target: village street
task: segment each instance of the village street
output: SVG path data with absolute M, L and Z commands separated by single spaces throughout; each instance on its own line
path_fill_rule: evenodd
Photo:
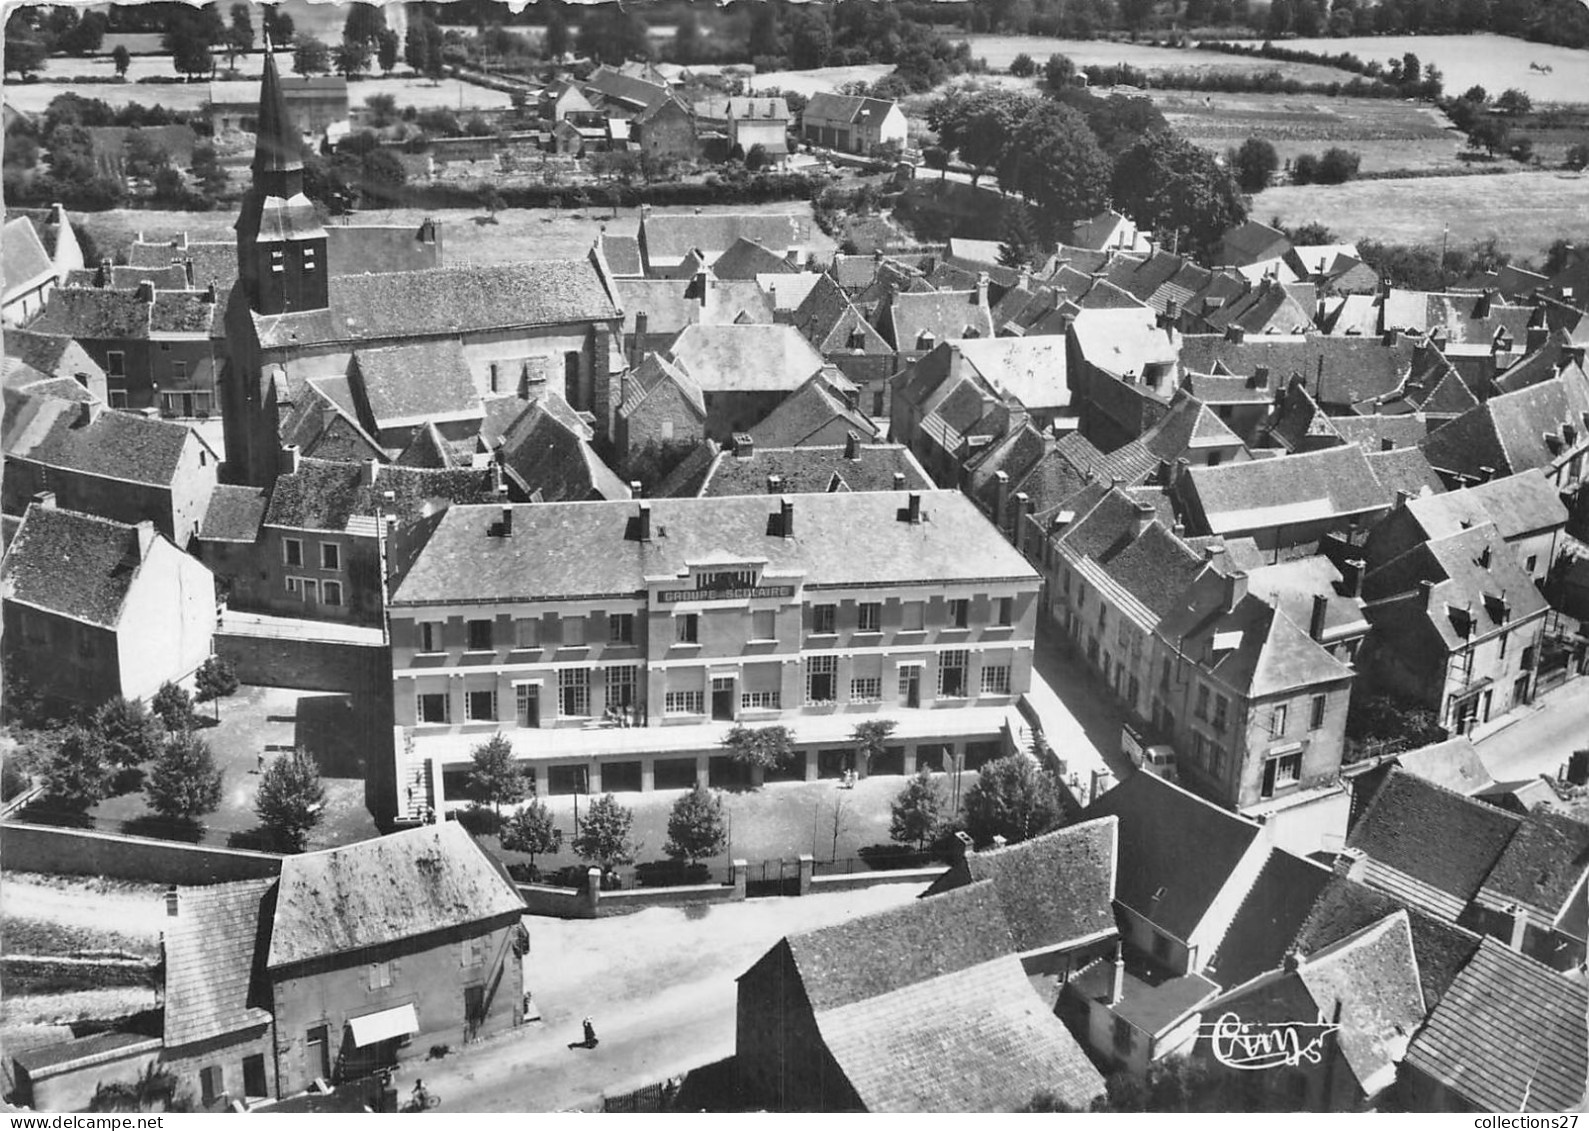
M 1554 778 L 1560 765 L 1566 762 L 1574 750 L 1589 747 L 1589 679 L 1579 678 L 1552 692 L 1520 711 L 1517 721 L 1478 740 L 1476 744 L 1479 755 L 1489 773 L 1497 782 L 1518 781 L 1544 775 Z

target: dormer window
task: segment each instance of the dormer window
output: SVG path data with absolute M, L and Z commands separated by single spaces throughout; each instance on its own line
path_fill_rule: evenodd
M 915 347 L 919 350 L 929 351 L 934 348 L 936 339 L 932 332 L 924 329 L 918 336 Z
M 847 348 L 854 350 L 860 350 L 864 348 L 865 342 L 864 332 L 857 327 L 849 332 L 847 343 Z

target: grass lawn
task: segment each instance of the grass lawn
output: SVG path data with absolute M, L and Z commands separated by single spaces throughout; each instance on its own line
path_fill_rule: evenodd
M 1361 181 L 1339 186 L 1285 186 L 1268 189 L 1255 198 L 1251 215 L 1267 223 L 1275 215 L 1288 225 L 1319 220 L 1345 240 L 1375 239 L 1387 242 L 1441 243 L 1444 225 L 1449 225 L 1451 244 L 1458 245 L 1495 236 L 1504 251 L 1538 260 L 1551 242 L 1559 237 L 1589 238 L 1589 175 L 1558 172 L 1527 172 L 1492 176 Z
M 769 72 L 756 75 L 751 81 L 751 89 L 755 91 L 776 89 L 799 92 L 808 96 L 814 93 L 835 91 L 844 84 L 855 81 L 874 83 L 892 72 L 894 67 L 888 64 L 868 64 L 851 66 L 822 68 L 802 71 Z
M 1146 71 L 1181 71 L 1261 73 L 1279 69 L 1285 77 L 1305 82 L 1344 82 L 1355 76 L 1338 69 L 1311 64 L 1299 64 L 1201 51 L 1101 40 L 1069 40 L 1060 38 L 991 34 L 953 35 L 948 36 L 954 43 L 963 39 L 969 43 L 972 57 L 984 58 L 993 70 L 1006 71 L 1017 54 L 1026 53 L 1041 66 L 1051 54 L 1065 54 L 1080 68 L 1095 65 L 1103 67 L 1124 64 Z
M 504 263 L 585 256 L 604 228 L 620 234 L 630 234 L 638 229 L 639 209 L 619 208 L 615 221 L 606 207 L 577 212 L 573 210 L 509 209 L 497 213 L 497 224 L 488 223 L 484 211 L 403 209 L 362 211 L 349 218 L 355 225 L 405 225 L 417 228 L 427 216 L 442 220 L 445 262 L 450 265 Z M 232 241 L 235 210 L 206 213 L 121 209 L 103 213 L 72 213 L 73 222 L 87 228 L 102 251 L 112 255 L 124 251 L 140 231 L 149 240 L 168 239 L 185 230 L 193 240 Z M 767 203 L 701 207 L 704 213 L 811 215 L 811 204 L 803 200 Z M 810 244 L 820 259 L 830 258 L 837 245 L 812 222 L 810 226 Z M 697 211 L 693 206 L 655 207 L 656 213 Z
M 1445 92 L 1458 95 L 1475 84 L 1483 85 L 1492 97 L 1511 87 L 1522 90 L 1538 101 L 1579 102 L 1589 100 L 1585 79 L 1589 72 L 1589 58 L 1584 51 L 1492 34 L 1434 36 L 1398 36 L 1287 40 L 1287 48 L 1333 54 L 1350 51 L 1366 61 L 1398 58 L 1411 51 L 1425 64 L 1434 63 L 1443 74 Z M 1531 62 L 1552 68 L 1549 74 L 1531 70 Z

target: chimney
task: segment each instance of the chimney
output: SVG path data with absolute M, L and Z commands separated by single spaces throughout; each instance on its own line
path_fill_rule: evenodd
M 143 303 L 152 303 L 154 300 L 154 285 L 152 280 L 140 280 L 136 286 L 135 295 L 137 301 Z
M 1393 347 L 1399 344 L 1400 340 L 1400 334 L 1399 330 L 1393 328 L 1385 331 L 1382 337 L 1382 344 L 1387 347 Z
M 1432 609 L 1435 602 L 1435 581 L 1428 579 L 1421 579 L 1419 584 L 1423 604 L 1426 609 Z
M 1395 441 L 1390 437 L 1381 437 L 1380 450 L 1388 452 L 1395 449 Z
M 1266 366 L 1257 366 L 1254 370 L 1250 383 L 1252 387 L 1262 389 L 1269 388 L 1270 369 Z
M 189 258 L 184 261 L 185 275 L 187 287 L 191 289 L 195 286 L 194 265 L 192 259 Z
M 1289 948 L 1283 956 L 1283 968 L 1286 973 L 1296 973 L 1306 962 L 1305 956 L 1298 950 Z
M 1172 329 L 1176 326 L 1179 318 L 1179 304 L 1177 300 L 1171 299 L 1166 302 L 1164 313 L 1158 319 L 1161 328 Z
M 1481 482 L 1490 482 L 1495 476 L 1495 468 L 1487 465 L 1479 467 L 1480 479 Z
M 1347 559 L 1341 563 L 1342 578 L 1341 587 L 1341 595 L 1348 598 L 1356 598 L 1360 595 L 1362 578 L 1366 568 L 1366 563 L 1361 559 Z
M 1400 488 L 1396 489 L 1395 509 L 1400 510 L 1405 508 L 1410 500 L 1411 496 L 1410 492 L 1404 488 Z
M 297 474 L 300 464 L 300 448 L 296 445 L 285 445 L 280 450 L 278 465 L 278 474 L 283 475 L 292 475 Z
M 1492 309 L 1494 297 L 1494 292 L 1488 288 L 1481 292 L 1473 308 L 1473 319 L 1484 319 L 1490 316 Z
M 748 459 L 754 456 L 754 442 L 753 437 L 745 433 L 737 433 L 732 436 L 733 455 L 738 459 Z
M 1217 566 L 1222 563 L 1225 550 L 1224 543 L 1215 541 L 1206 544 L 1204 548 L 1204 561 Z
M 640 209 L 640 217 L 642 222 L 648 218 L 651 212 L 651 206 L 648 204 L 641 204 Z
M 1506 912 L 1510 920 L 1510 926 L 1508 942 L 1509 947 L 1517 952 L 1522 953 L 1528 925 L 1528 919 L 1525 911 L 1519 904 L 1512 904 Z
M 1185 524 L 1177 518 L 1172 527 L 1172 532 L 1176 537 L 1180 538 L 1185 536 Z
M 1005 848 L 1007 845 L 1007 838 L 996 833 L 992 838 L 992 847 L 996 850 Z
M 101 258 L 95 274 L 94 285 L 98 288 L 104 288 L 110 285 L 112 278 L 112 264 L 110 258 Z
M 783 479 L 781 475 L 777 474 L 769 474 L 766 479 L 767 493 L 770 495 L 782 495 Z
M 859 435 L 849 430 L 846 434 L 845 451 L 845 460 L 858 461 L 861 457 L 861 447 Z
M 955 836 L 959 844 L 960 850 L 962 855 L 970 855 L 974 854 L 974 844 L 970 836 L 962 830 L 956 830 Z
M 1002 529 L 1006 518 L 1007 512 L 1009 489 L 1009 474 L 1001 469 L 995 473 L 996 491 L 994 518 L 994 524 Z
M 186 250 L 188 247 L 188 233 L 185 229 L 179 232 L 173 242 L 174 247 L 180 250 Z
M 1549 340 L 1550 332 L 1548 325 L 1541 325 L 1537 326 L 1530 324 L 1526 331 L 1525 345 L 1527 353 L 1532 353 L 1544 347 Z
M 921 524 L 921 495 L 916 492 L 911 492 L 908 497 L 907 504 L 907 520 L 911 525 Z
M 640 542 L 647 542 L 651 540 L 651 504 L 643 501 L 638 508 L 638 537 Z
M 1244 599 L 1248 591 L 1248 576 L 1245 571 L 1235 570 L 1225 576 L 1225 588 L 1224 611 L 1228 613 L 1233 612 Z
M 897 491 L 901 491 L 905 489 L 906 483 L 906 477 L 904 473 L 897 471 L 893 473 L 892 479 L 893 489 Z
M 168 917 L 179 917 L 179 887 L 172 886 L 167 889 L 165 896 L 166 913 Z
M 1309 630 L 1310 637 L 1316 642 L 1322 642 L 1329 602 L 1328 596 L 1323 594 L 1314 594 L 1313 599 Z
M 976 286 L 976 302 L 979 307 L 986 308 L 989 304 L 988 294 L 990 279 L 988 271 L 978 272 Z
M 1156 509 L 1151 503 L 1144 501 L 1138 501 L 1135 505 L 1135 512 L 1132 523 L 1132 539 L 1142 538 L 1156 518 Z
M 513 536 L 513 505 L 507 502 L 503 502 L 500 509 L 501 513 L 500 528 L 501 537 L 505 538 Z
M 37 492 L 33 495 L 31 500 L 34 505 L 44 509 L 55 509 L 57 505 L 57 498 L 55 492 L 47 490 Z
M 643 496 L 643 484 L 638 480 L 631 480 L 628 485 L 631 492 L 631 497 L 639 499 Z
M 1109 1006 L 1116 1006 L 1123 1000 L 1124 992 L 1125 968 L 1122 945 L 1117 944 L 1112 959 L 1112 978 L 1109 1002 Z
M 140 560 L 146 557 L 156 537 L 156 531 L 152 520 L 143 520 L 135 525 L 137 536 Z
M 80 403 L 78 413 L 78 424 L 82 427 L 90 426 L 98 420 L 104 408 L 103 403 L 97 400 Z
M 786 539 L 794 537 L 794 503 L 791 495 L 783 495 L 780 500 L 780 521 L 779 526 L 781 536 Z
M 697 301 L 703 311 L 709 307 L 710 286 L 711 278 L 707 271 L 703 269 L 695 275 L 694 285 L 697 291 Z
M 1225 334 L 1226 340 L 1230 342 L 1239 344 L 1244 341 L 1245 333 L 1244 328 L 1239 325 L 1233 323 L 1226 326 Z
M 1016 510 L 1016 519 L 1014 525 L 1014 535 L 1013 544 L 1018 551 L 1024 552 L 1027 524 L 1026 520 L 1035 513 L 1035 503 L 1024 490 L 1015 494 Z
M 213 280 L 207 286 L 204 295 L 203 302 L 208 305 L 215 305 L 218 301 L 217 283 Z
M 631 368 L 638 368 L 645 351 L 645 342 L 648 332 L 648 313 L 642 310 L 636 313 L 633 345 L 632 349 Z
M 380 470 L 380 463 L 377 459 L 371 458 L 366 461 L 363 468 L 362 483 L 364 487 L 373 487 L 378 479 Z

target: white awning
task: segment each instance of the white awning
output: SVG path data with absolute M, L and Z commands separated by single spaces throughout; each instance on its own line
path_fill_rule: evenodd
M 420 1031 L 416 1012 L 412 1003 L 351 1019 L 348 1023 L 352 1031 L 355 1046 L 362 1048 L 392 1038 L 411 1035 Z

